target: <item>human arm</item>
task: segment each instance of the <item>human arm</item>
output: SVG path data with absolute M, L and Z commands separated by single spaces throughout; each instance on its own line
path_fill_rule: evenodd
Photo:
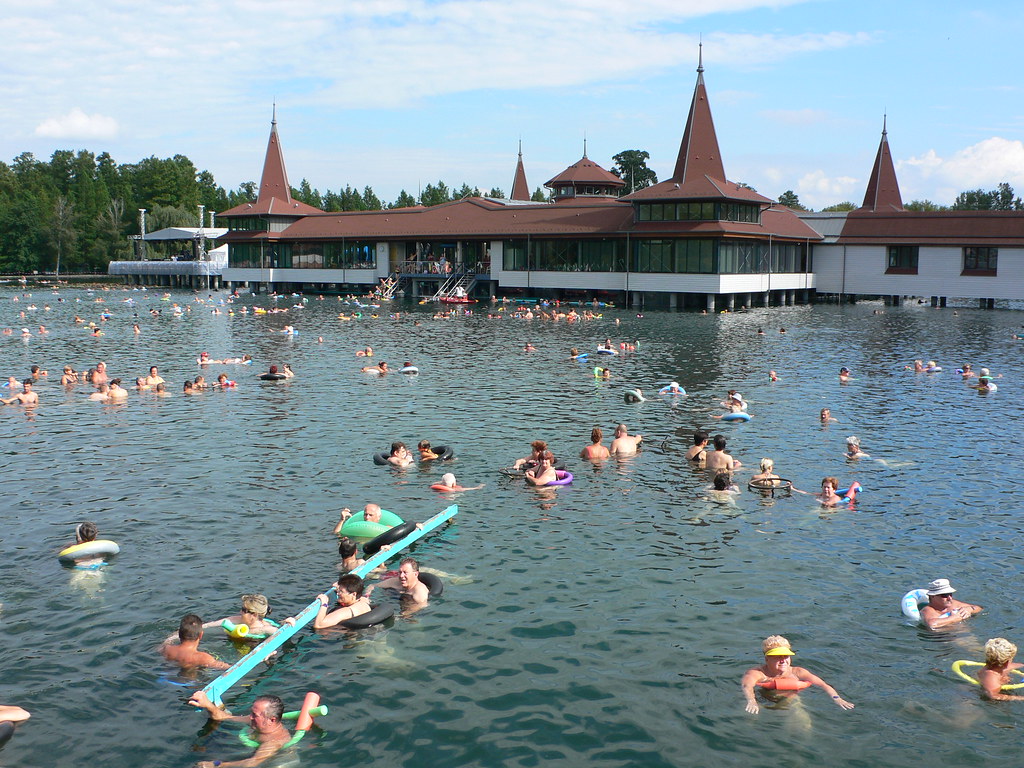
M 745 673 L 741 681 L 741 686 L 746 703 L 746 712 L 753 714 L 759 714 L 759 709 L 754 692 L 754 688 L 758 680 L 764 676 L 762 671 L 756 668 L 752 668 Z
M 854 704 L 841 698 L 835 689 L 819 677 L 801 667 L 794 667 L 793 671 L 797 678 L 811 683 L 825 690 L 828 695 L 833 699 L 838 706 L 845 710 L 849 710 L 854 708 Z
M 256 751 L 250 758 L 234 761 L 202 761 L 197 764 L 197 768 L 253 768 L 260 765 L 279 751 L 285 743 L 276 739 L 276 741 L 268 741 L 260 744 Z
M 945 627 L 962 622 L 978 611 L 972 611 L 965 604 L 958 605 L 954 604 L 948 611 L 940 613 L 939 611 L 929 605 L 924 606 L 920 611 L 922 620 L 928 628 L 933 630 Z M 976 607 L 980 610 L 980 606 L 971 606 Z
M 341 530 L 346 521 L 352 516 L 351 510 L 347 508 L 343 508 L 340 513 L 340 519 L 333 531 L 334 534 L 338 534 Z
M 0 705 L 0 721 L 20 722 L 29 719 L 31 716 L 29 712 L 18 706 L 6 705 Z
M 212 702 L 203 690 L 198 690 L 193 694 L 188 703 L 206 711 L 211 720 L 218 722 L 229 720 L 234 721 L 248 721 L 248 717 L 232 715 L 226 708 L 219 707 Z

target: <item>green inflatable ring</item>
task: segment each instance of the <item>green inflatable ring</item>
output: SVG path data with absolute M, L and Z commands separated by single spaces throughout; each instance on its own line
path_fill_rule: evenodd
M 344 523 L 340 531 L 341 535 L 357 538 L 366 538 L 371 539 L 376 537 L 396 526 L 404 522 L 398 515 L 386 510 L 381 510 L 381 519 L 379 523 L 366 521 L 363 511 L 357 512 Z

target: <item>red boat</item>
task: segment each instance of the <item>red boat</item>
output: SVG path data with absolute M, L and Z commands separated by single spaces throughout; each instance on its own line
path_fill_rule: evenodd
M 451 296 L 443 296 L 439 298 L 439 302 L 450 304 L 471 304 L 476 303 L 478 301 L 465 296 Z

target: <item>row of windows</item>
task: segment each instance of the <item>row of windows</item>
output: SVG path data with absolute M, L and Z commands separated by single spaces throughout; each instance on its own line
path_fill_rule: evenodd
M 997 273 L 998 248 L 993 247 L 969 246 L 962 249 L 962 274 L 977 274 L 989 276 Z M 894 274 L 917 274 L 919 261 L 919 246 L 901 245 L 897 246 L 889 246 L 887 250 L 887 273 Z
M 228 220 L 228 227 L 230 231 L 268 231 L 269 227 L 267 220 L 259 217 L 243 217 L 241 218 L 232 218 Z
M 363 241 L 345 241 L 318 243 L 253 243 L 233 244 L 229 246 L 229 266 L 235 268 L 252 268 L 369 269 L 376 267 L 375 243 Z
M 750 204 L 715 202 L 692 202 L 688 203 L 640 203 L 636 204 L 638 221 L 693 221 L 714 220 L 753 223 L 758 223 L 760 219 L 760 206 Z
M 768 241 L 678 239 L 640 239 L 629 241 L 633 252 L 627 260 L 627 240 L 514 240 L 505 242 L 503 252 L 503 268 L 507 271 L 640 272 L 651 273 L 724 274 L 757 274 L 771 272 L 811 272 L 808 250 L 806 244 L 788 244 L 772 243 L 770 250 Z

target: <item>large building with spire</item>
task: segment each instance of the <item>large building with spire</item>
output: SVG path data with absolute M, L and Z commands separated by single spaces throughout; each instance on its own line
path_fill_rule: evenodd
M 672 178 L 620 197 L 625 181 L 584 156 L 547 182 L 551 202 L 531 202 L 520 144 L 511 198 L 471 197 L 435 206 L 360 212 L 324 212 L 293 200 L 274 116 L 257 200 L 219 214 L 228 227 L 229 263 L 222 281 L 261 290 L 352 291 L 382 284 L 418 297 L 460 290 L 476 296 L 511 294 L 534 297 L 597 298 L 640 305 L 711 310 L 811 301 L 817 291 L 837 295 L 932 296 L 935 303 L 945 303 L 945 297 L 1016 298 L 1024 294 L 1024 231 L 1021 213 L 963 211 L 915 212 L 904 210 L 885 128 L 861 208 L 846 214 L 798 213 L 726 177 L 700 62 Z
M 883 120 L 882 136 L 861 207 L 848 213 L 801 214 L 801 218 L 823 234 L 824 240 L 814 248 L 817 291 L 853 300 L 858 296 L 882 296 L 892 303 L 899 303 L 904 296 L 929 297 L 933 305 L 945 306 L 949 297 L 979 299 L 982 307 L 991 307 L 997 299 L 1024 299 L 1024 216 L 1021 212 L 950 210 L 928 212 L 908 211 L 904 207 L 889 146 L 886 126 Z

